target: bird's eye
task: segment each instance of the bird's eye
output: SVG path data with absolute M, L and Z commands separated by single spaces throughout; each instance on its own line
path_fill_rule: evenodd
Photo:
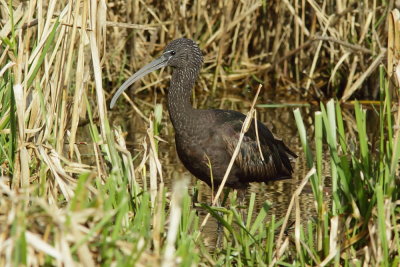
M 175 55 L 176 53 L 173 49 L 170 53 L 171 55 Z

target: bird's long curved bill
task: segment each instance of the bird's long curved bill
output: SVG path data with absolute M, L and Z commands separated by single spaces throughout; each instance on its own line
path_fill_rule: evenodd
M 120 95 L 131 85 L 136 81 L 138 80 L 149 73 L 158 69 L 166 66 L 168 62 L 169 58 L 167 56 L 163 55 L 158 58 L 154 60 L 153 61 L 142 68 L 126 80 L 117 91 L 113 97 L 110 104 L 110 108 L 112 109 Z

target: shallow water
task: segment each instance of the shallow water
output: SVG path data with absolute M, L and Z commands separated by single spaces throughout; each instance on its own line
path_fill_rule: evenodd
M 294 118 L 291 114 L 291 110 L 283 109 L 259 109 L 259 119 L 263 122 L 267 122 L 266 124 L 273 132 L 277 136 L 283 138 L 284 141 L 299 157 L 293 161 L 294 172 L 292 179 L 262 183 L 252 183 L 246 193 L 246 202 L 248 202 L 252 193 L 256 193 L 256 200 L 253 218 L 255 218 L 263 205 L 267 201 L 271 204 L 267 220 L 274 214 L 277 220 L 283 218 L 286 214 L 290 202 L 294 192 L 301 181 L 305 176 L 307 172 L 306 164 L 295 128 Z M 300 197 L 301 209 L 301 214 L 304 219 L 307 218 L 315 217 L 314 199 L 310 185 L 308 182 Z M 212 191 L 207 185 L 201 186 L 201 198 L 197 201 L 207 203 L 211 202 Z M 215 234 L 216 227 L 216 223 L 213 219 L 205 230 L 210 234 L 210 245 L 214 245 L 216 234 Z M 179 168 L 177 169 L 182 172 L 187 172 L 185 169 Z M 192 178 L 192 184 L 195 184 L 195 178 Z M 291 213 L 294 221 L 294 212 Z
M 260 183 L 252 183 L 247 191 L 246 201 L 250 200 L 250 193 L 256 193 L 256 202 L 253 217 L 256 217 L 260 209 L 267 200 L 271 204 L 267 220 L 273 215 L 279 220 L 285 216 L 294 192 L 308 171 L 298 135 L 293 113 L 294 108 L 257 108 L 257 118 L 262 122 L 278 137 L 282 139 L 288 147 L 298 155 L 298 158 L 293 160 L 294 173 L 292 179 L 270 182 L 266 184 Z M 171 190 L 174 179 L 177 177 L 187 176 L 192 178 L 189 187 L 196 185 L 197 181 L 182 165 L 176 153 L 174 139 L 174 131 L 168 117 L 164 98 L 161 98 L 156 101 L 163 104 L 163 127 L 160 134 L 161 138 L 167 142 L 159 142 L 159 158 L 161 162 L 163 170 L 164 181 L 168 191 Z M 121 126 L 127 133 L 126 139 L 128 147 L 133 156 L 143 149 L 141 145 L 142 141 L 147 134 L 147 123 L 132 111 L 127 114 L 114 114 L 112 121 L 115 126 Z M 195 102 L 205 106 L 211 106 L 215 108 L 234 109 L 245 113 L 250 109 L 251 100 L 244 97 L 234 95 L 213 101 L 214 98 L 206 96 Z M 301 217 L 303 221 L 309 220 L 316 216 L 314 200 L 310 183 L 307 183 L 300 196 L 300 201 Z M 211 190 L 205 183 L 199 182 L 199 188 L 198 202 L 203 203 L 211 203 Z M 215 242 L 216 221 L 211 219 L 205 228 L 206 236 L 209 236 L 209 245 L 212 247 Z M 306 126 L 310 133 L 309 138 L 313 139 L 312 130 L 312 116 L 307 116 L 307 114 L 314 114 L 307 108 L 301 108 L 301 110 Z M 289 223 L 294 220 L 294 208 Z M 329 180 L 325 190 L 329 193 Z M 199 211 L 200 214 L 205 214 L 206 212 Z M 329 160 L 323 164 L 329 164 Z M 138 163 L 141 159 L 141 156 L 139 156 Z
M 256 183 L 251 184 L 247 193 L 246 200 L 249 201 L 251 192 L 256 194 L 256 206 L 253 215 L 255 218 L 263 204 L 267 201 L 272 205 L 269 211 L 269 216 L 275 215 L 277 220 L 282 219 L 285 215 L 294 192 L 308 171 L 298 135 L 297 129 L 293 115 L 293 108 L 257 108 L 257 115 L 259 120 L 264 123 L 276 136 L 281 138 L 299 157 L 293 161 L 294 171 L 292 179 L 270 182 L 266 184 Z M 163 174 L 166 187 L 171 190 L 174 177 L 188 176 L 191 177 L 190 187 L 196 184 L 196 179 L 184 168 L 176 154 L 174 139 L 174 131 L 165 110 L 165 103 L 163 103 L 163 107 L 165 115 L 162 121 L 166 123 L 159 136 L 168 143 L 159 142 L 159 149 L 160 153 L 159 157 L 163 167 Z M 237 95 L 218 99 L 218 102 L 214 102 L 211 97 L 196 101 L 205 106 L 211 106 L 216 108 L 231 109 L 239 110 L 244 113 L 250 108 L 251 100 Z M 303 190 L 300 198 L 301 218 L 307 220 L 314 217 L 316 213 L 315 209 L 314 200 L 310 183 L 308 183 Z M 137 141 L 142 139 L 146 132 L 146 125 L 143 120 L 134 115 L 131 122 L 127 127 L 131 133 L 136 133 L 135 135 L 131 135 L 126 139 L 134 148 L 140 150 L 141 148 L 137 146 Z M 198 201 L 202 203 L 211 203 L 211 190 L 205 183 L 200 182 Z M 216 228 L 215 221 L 210 221 L 205 230 L 211 234 L 210 237 L 216 237 L 213 233 Z M 300 108 L 306 124 L 312 123 L 311 119 L 307 117 L 307 114 L 314 114 L 306 108 Z M 158 103 L 166 101 L 163 99 L 158 99 Z M 291 215 L 294 222 L 294 208 Z M 312 127 L 308 127 L 312 135 Z

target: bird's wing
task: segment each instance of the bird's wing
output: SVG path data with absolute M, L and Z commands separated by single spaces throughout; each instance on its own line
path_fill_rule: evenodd
M 247 178 L 253 181 L 263 181 L 290 178 L 292 172 L 292 168 L 287 154 L 296 155 L 288 149 L 281 140 L 275 139 L 273 135 L 261 122 L 257 121 L 258 139 L 257 136 L 254 120 L 253 119 L 251 126 L 244 136 L 239 152 L 235 160 L 235 163 Z M 240 136 L 240 131 L 242 127 L 244 119 L 244 114 L 243 118 L 225 122 L 221 128 L 224 132 L 223 137 L 228 153 L 232 156 L 238 143 Z

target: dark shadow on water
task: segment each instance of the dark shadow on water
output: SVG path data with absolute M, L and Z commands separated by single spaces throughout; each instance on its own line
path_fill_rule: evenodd
M 263 205 L 266 201 L 270 203 L 271 207 L 268 213 L 267 222 L 274 214 L 277 221 L 285 217 L 289 204 L 296 189 L 309 170 L 307 166 L 303 151 L 297 134 L 297 130 L 291 108 L 281 108 L 277 109 L 258 109 L 258 118 L 268 126 L 273 132 L 277 136 L 283 139 L 286 144 L 299 156 L 293 161 L 294 171 L 292 179 L 263 183 L 252 183 L 247 191 L 246 202 L 249 201 L 251 193 L 256 193 L 256 202 L 252 217 L 255 219 Z M 304 188 L 300 196 L 300 200 L 301 218 L 304 223 L 311 219 L 316 218 L 316 211 L 314 203 L 314 196 L 309 181 Z M 175 151 L 173 135 L 168 137 L 168 142 L 172 142 L 168 146 L 168 161 L 171 165 L 165 167 L 173 172 L 177 172 L 181 174 L 188 174 L 188 171 L 183 167 L 178 158 Z M 200 183 L 198 202 L 210 204 L 211 200 L 212 191 L 207 185 L 201 182 L 196 182 L 196 179 L 192 177 L 191 182 L 191 187 Z M 217 233 L 216 234 L 217 222 L 213 217 L 208 223 L 204 230 L 208 245 L 212 247 L 215 245 Z M 295 221 L 295 209 L 293 209 L 290 216 L 289 223 Z M 166 181 L 167 186 L 171 188 L 172 181 L 169 174 Z M 329 164 L 329 158 L 327 154 L 327 160 L 324 164 Z M 328 184 L 325 191 L 331 191 Z M 205 217 L 206 211 L 200 212 Z M 292 228 L 287 230 L 291 232 Z
M 249 201 L 251 193 L 256 193 L 256 202 L 253 217 L 255 218 L 263 205 L 267 200 L 271 206 L 267 218 L 267 222 L 274 214 L 277 222 L 285 216 L 294 192 L 309 170 L 307 167 L 304 155 L 299 139 L 293 113 L 294 108 L 257 108 L 257 119 L 262 122 L 278 137 L 282 139 L 288 147 L 298 155 L 293 164 L 294 172 L 292 179 L 270 182 L 265 184 L 259 183 L 252 183 L 247 192 L 246 201 Z M 169 192 L 175 177 L 187 176 L 192 177 L 188 192 L 193 193 L 193 188 L 197 183 L 198 197 L 198 202 L 210 204 L 212 191 L 206 184 L 197 181 L 183 166 L 177 156 L 175 148 L 174 132 L 166 110 L 165 98 L 160 98 L 156 101 L 163 104 L 163 119 L 160 137 L 167 142 L 159 142 L 159 157 L 162 166 L 165 185 Z M 143 150 L 142 143 L 147 134 L 147 123 L 133 112 L 129 107 L 125 106 L 124 111 L 118 114 L 113 114 L 112 124 L 121 128 L 127 133 L 126 140 L 133 157 Z M 218 99 L 206 96 L 195 101 L 195 105 L 210 106 L 217 108 L 238 110 L 245 113 L 250 109 L 251 99 L 246 99 L 242 96 L 225 96 Z M 311 185 L 308 183 L 303 190 L 300 198 L 301 218 L 303 222 L 316 217 L 316 213 Z M 216 238 L 216 219 L 210 219 L 204 230 L 207 246 L 214 247 Z M 307 128 L 309 132 L 309 140 L 313 143 L 313 126 L 312 116 L 307 116 L 315 112 L 309 108 L 302 107 L 301 111 Z M 148 105 L 155 102 L 149 95 L 147 105 L 146 116 L 151 113 L 152 108 Z M 199 209 L 198 211 L 201 217 L 205 216 L 207 211 Z M 143 156 L 139 156 L 133 165 L 137 166 Z M 324 165 L 329 164 L 329 158 L 326 154 Z M 294 221 L 295 210 L 293 209 L 290 220 Z M 330 192 L 329 180 L 325 191 Z

